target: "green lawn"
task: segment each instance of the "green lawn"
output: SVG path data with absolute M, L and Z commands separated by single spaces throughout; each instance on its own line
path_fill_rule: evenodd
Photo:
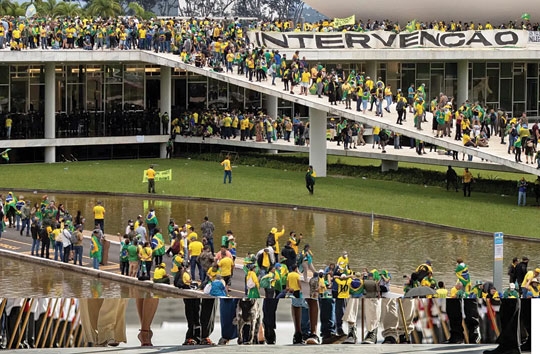
M 222 184 L 223 173 L 216 154 L 216 162 L 201 161 L 182 158 L 170 160 L 158 159 L 135 160 L 89 161 L 73 163 L 10 165 L 3 165 L 0 183 L 5 191 L 20 189 L 111 192 L 124 193 L 146 193 L 146 184 L 142 183 L 143 171 L 152 162 L 157 170 L 173 169 L 173 181 L 156 182 L 156 192 L 167 195 L 241 200 L 348 210 L 392 216 L 436 224 L 489 232 L 501 231 L 506 234 L 539 237 L 535 221 L 539 210 L 535 207 L 517 207 L 517 195 L 505 196 L 475 192 L 473 187 L 472 198 L 464 198 L 461 192 L 448 192 L 442 188 L 370 179 L 333 176 L 317 179 L 314 196 L 309 195 L 304 184 L 304 172 L 281 170 L 240 165 L 233 167 L 233 184 Z M 484 171 L 488 175 L 496 175 L 515 181 L 521 175 Z M 354 163 L 376 164 L 370 160 L 354 159 Z M 423 165 L 413 165 L 424 169 L 445 168 Z M 534 204 L 534 196 L 529 195 L 529 205 Z

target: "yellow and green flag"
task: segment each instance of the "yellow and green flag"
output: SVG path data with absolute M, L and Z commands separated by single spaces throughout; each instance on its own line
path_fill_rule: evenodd
M 156 181 L 162 181 L 167 180 L 171 181 L 172 179 L 172 169 L 168 169 L 170 170 L 158 171 L 156 171 L 155 180 Z M 144 183 L 148 181 L 146 173 L 147 170 L 144 170 L 143 173 L 143 180 L 142 182 Z
M 334 27 L 338 27 L 350 25 L 354 25 L 355 23 L 355 15 L 353 14 L 354 15 L 344 18 L 334 18 L 333 24 L 334 22 Z

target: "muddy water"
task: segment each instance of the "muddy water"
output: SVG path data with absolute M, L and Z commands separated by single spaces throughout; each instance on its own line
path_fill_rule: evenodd
M 284 245 L 291 230 L 304 234 L 303 243 L 309 243 L 314 254 L 315 267 L 319 268 L 331 262 L 335 262 L 343 250 L 348 250 L 351 267 L 356 270 L 367 268 L 387 269 L 392 275 L 394 284 L 401 284 L 403 274 L 410 274 L 417 265 L 429 259 L 433 262 L 435 277 L 448 283 L 455 281 L 454 270 L 456 257 L 463 257 L 469 266 L 472 280 L 488 280 L 492 278 L 493 258 L 492 238 L 449 230 L 375 218 L 374 222 L 369 218 L 340 213 L 309 211 L 261 206 L 186 200 L 161 200 L 157 198 L 127 197 L 99 197 L 74 194 L 49 194 L 49 199 L 65 205 L 67 210 L 74 216 L 79 209 L 87 220 L 87 228 L 91 228 L 93 221 L 92 209 L 98 199 L 102 201 L 106 210 L 105 231 L 109 234 L 123 233 L 128 220 L 147 213 L 150 208 L 156 209 L 160 227 L 166 228 L 171 217 L 178 224 L 184 224 L 190 218 L 198 233 L 205 215 L 215 224 L 215 244 L 220 243 L 221 236 L 229 229 L 233 231 L 237 241 L 238 256 L 242 257 L 248 252 L 256 252 L 265 246 L 267 235 L 271 228 L 285 226 L 285 234 L 280 241 L 280 246 Z M 531 265 L 540 263 L 540 248 L 538 243 L 506 239 L 504 247 L 504 257 L 505 271 L 512 258 L 526 255 L 532 260 Z M 42 195 L 27 194 L 26 198 L 36 203 Z

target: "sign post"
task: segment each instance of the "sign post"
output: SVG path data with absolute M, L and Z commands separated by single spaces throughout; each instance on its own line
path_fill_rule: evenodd
M 497 290 L 502 293 L 503 289 L 502 279 L 503 275 L 503 257 L 504 237 L 502 232 L 495 232 L 494 235 L 494 254 L 493 277 L 493 283 Z

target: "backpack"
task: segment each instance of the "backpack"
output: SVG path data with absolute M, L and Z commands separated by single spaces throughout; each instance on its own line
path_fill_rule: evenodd
M 180 240 L 175 240 L 172 246 L 171 245 L 171 250 L 173 254 L 173 255 L 177 255 L 180 251 Z
M 260 288 L 269 289 L 271 288 L 271 283 L 272 277 L 269 273 L 268 275 L 266 275 L 260 279 Z
M 401 100 L 399 100 L 396 106 L 396 110 L 403 110 L 405 105 L 405 103 Z
M 267 237 L 266 245 L 267 247 L 269 246 L 274 247 L 276 244 L 275 235 L 273 233 L 269 233 Z

